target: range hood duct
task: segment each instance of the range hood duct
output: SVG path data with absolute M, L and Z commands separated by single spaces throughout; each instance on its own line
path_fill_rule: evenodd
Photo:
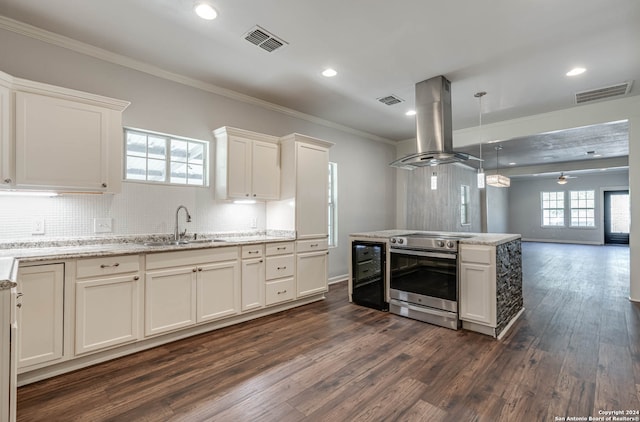
M 443 76 L 439 76 L 417 83 L 415 87 L 416 127 L 417 153 L 406 156 L 389 164 L 392 166 L 412 170 L 417 167 L 434 166 L 461 162 L 477 158 L 465 153 L 453 151 L 452 145 L 453 141 L 451 97 L 451 83 Z

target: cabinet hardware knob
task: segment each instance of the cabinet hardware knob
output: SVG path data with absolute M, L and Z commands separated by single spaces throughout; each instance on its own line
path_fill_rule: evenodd
M 246 193 L 245 196 L 248 197 L 249 195 L 249 193 Z
M 253 197 L 256 197 L 256 194 L 254 192 Z
M 3 180 L 4 183 L 9 184 L 13 181 L 12 180 L 11 178 L 7 178 Z
M 22 303 L 18 303 L 17 305 L 16 303 L 16 307 L 21 308 L 22 307 Z
M 200 266 L 198 269 L 198 271 L 202 271 L 203 270 Z
M 16 298 L 20 298 L 20 297 L 24 296 L 24 293 L 20 292 L 18 292 L 16 296 Z
M 107 183 L 103 183 L 100 185 L 104 188 L 108 187 L 107 186 Z
M 111 264 L 102 264 L 101 263 L 100 268 L 104 269 L 105 268 L 114 267 L 118 267 L 120 264 L 116 262 L 117 263 Z
M 192 271 L 192 272 L 196 272 L 197 270 L 197 268 L 193 268 Z
M 136 281 L 139 280 L 139 276 L 134 276 L 133 279 L 134 280 Z
M 259 259 L 259 263 L 262 263 L 263 262 L 262 258 L 260 261 Z

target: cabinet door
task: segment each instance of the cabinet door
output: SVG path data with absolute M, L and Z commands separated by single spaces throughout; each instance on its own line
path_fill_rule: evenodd
M 232 261 L 198 266 L 197 285 L 197 322 L 202 322 L 236 314 L 240 312 L 240 269 L 237 261 Z
M 4 86 L 0 85 L 0 186 L 9 187 L 13 182 L 13 175 L 12 173 L 13 163 L 11 131 L 11 114 L 10 99 L 11 93 L 10 89 Z
M 16 138 L 16 185 L 22 187 L 31 187 L 79 189 L 106 191 L 108 180 L 109 111 L 100 107 L 32 93 L 16 92 L 15 134 Z M 119 160 L 120 156 L 113 159 Z M 116 165 L 115 161 L 110 165 Z
M 296 171 L 297 175 L 296 198 L 296 228 L 298 238 L 322 237 L 328 235 L 328 150 L 313 145 L 297 144 L 297 162 Z
M 18 294 L 23 294 L 19 301 L 21 305 L 17 313 L 18 337 L 18 368 L 54 361 L 63 357 L 63 310 L 64 288 L 64 264 L 49 264 L 45 265 L 19 268 L 18 277 Z
M 460 279 L 460 319 L 484 324 L 496 327 L 496 297 L 495 276 L 491 270 L 491 266 L 487 265 L 471 263 L 462 263 L 460 266 L 461 270 Z
M 267 200 L 275 200 L 279 199 L 280 170 L 279 165 L 279 148 L 278 144 L 257 141 L 253 141 L 252 160 L 252 197 L 256 199 Z
M 174 269 L 150 271 L 145 274 L 145 335 L 148 336 L 174 330 L 196 324 L 196 275 L 197 269 L 193 267 L 182 267 Z
M 79 354 L 102 349 L 108 347 L 138 340 L 139 300 L 140 277 L 135 275 L 107 278 L 76 282 L 76 320 L 75 353 Z
M 300 254 L 297 255 L 296 273 L 297 291 L 297 297 L 299 297 L 326 292 L 328 284 L 327 256 L 328 252 L 326 250 L 317 252 Z
M 241 307 L 242 311 L 247 311 L 261 308 L 264 306 L 265 268 L 264 260 L 261 257 L 260 259 L 242 260 L 241 291 Z
M 229 138 L 228 142 L 227 185 L 227 194 L 229 197 L 236 198 L 250 197 L 251 183 L 251 155 L 252 141 L 250 140 L 233 136 Z

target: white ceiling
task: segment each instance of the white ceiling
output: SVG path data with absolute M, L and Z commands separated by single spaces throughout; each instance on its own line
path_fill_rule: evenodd
M 483 101 L 483 124 L 573 107 L 575 93 L 640 78 L 640 0 L 499 0 L 494 2 L 425 0 L 333 0 L 311 1 L 289 0 L 210 0 L 220 15 L 215 21 L 203 21 L 192 12 L 193 0 L 0 0 L 0 14 L 164 69 L 395 141 L 415 137 L 415 120 L 403 114 L 413 106 L 415 83 L 441 74 L 452 81 L 453 124 L 455 131 L 478 124 L 478 103 L 473 93 L 487 91 Z M 242 36 L 258 24 L 290 44 L 271 54 L 245 41 Z M 390 107 L 375 100 L 391 93 L 407 101 Z M 576 65 L 589 69 L 582 75 L 570 79 L 564 74 Z M 319 73 L 328 65 L 340 72 L 335 78 L 324 78 Z M 639 81 L 628 95 L 640 95 Z

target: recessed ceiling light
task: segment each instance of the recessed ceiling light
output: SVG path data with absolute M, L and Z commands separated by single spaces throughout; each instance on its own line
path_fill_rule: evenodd
M 413 116 L 416 115 L 416 111 L 414 110 L 410 110 L 406 112 L 405 115 L 409 116 Z
M 326 68 L 322 73 L 323 76 L 328 77 L 333 77 L 337 75 L 337 71 L 331 68 Z
M 581 67 L 577 67 L 570 70 L 570 71 L 566 73 L 566 76 L 576 76 L 586 72 L 586 69 Z
M 206 20 L 212 20 L 217 17 L 217 13 L 215 9 L 208 3 L 200 2 L 195 5 L 194 10 L 199 17 Z

